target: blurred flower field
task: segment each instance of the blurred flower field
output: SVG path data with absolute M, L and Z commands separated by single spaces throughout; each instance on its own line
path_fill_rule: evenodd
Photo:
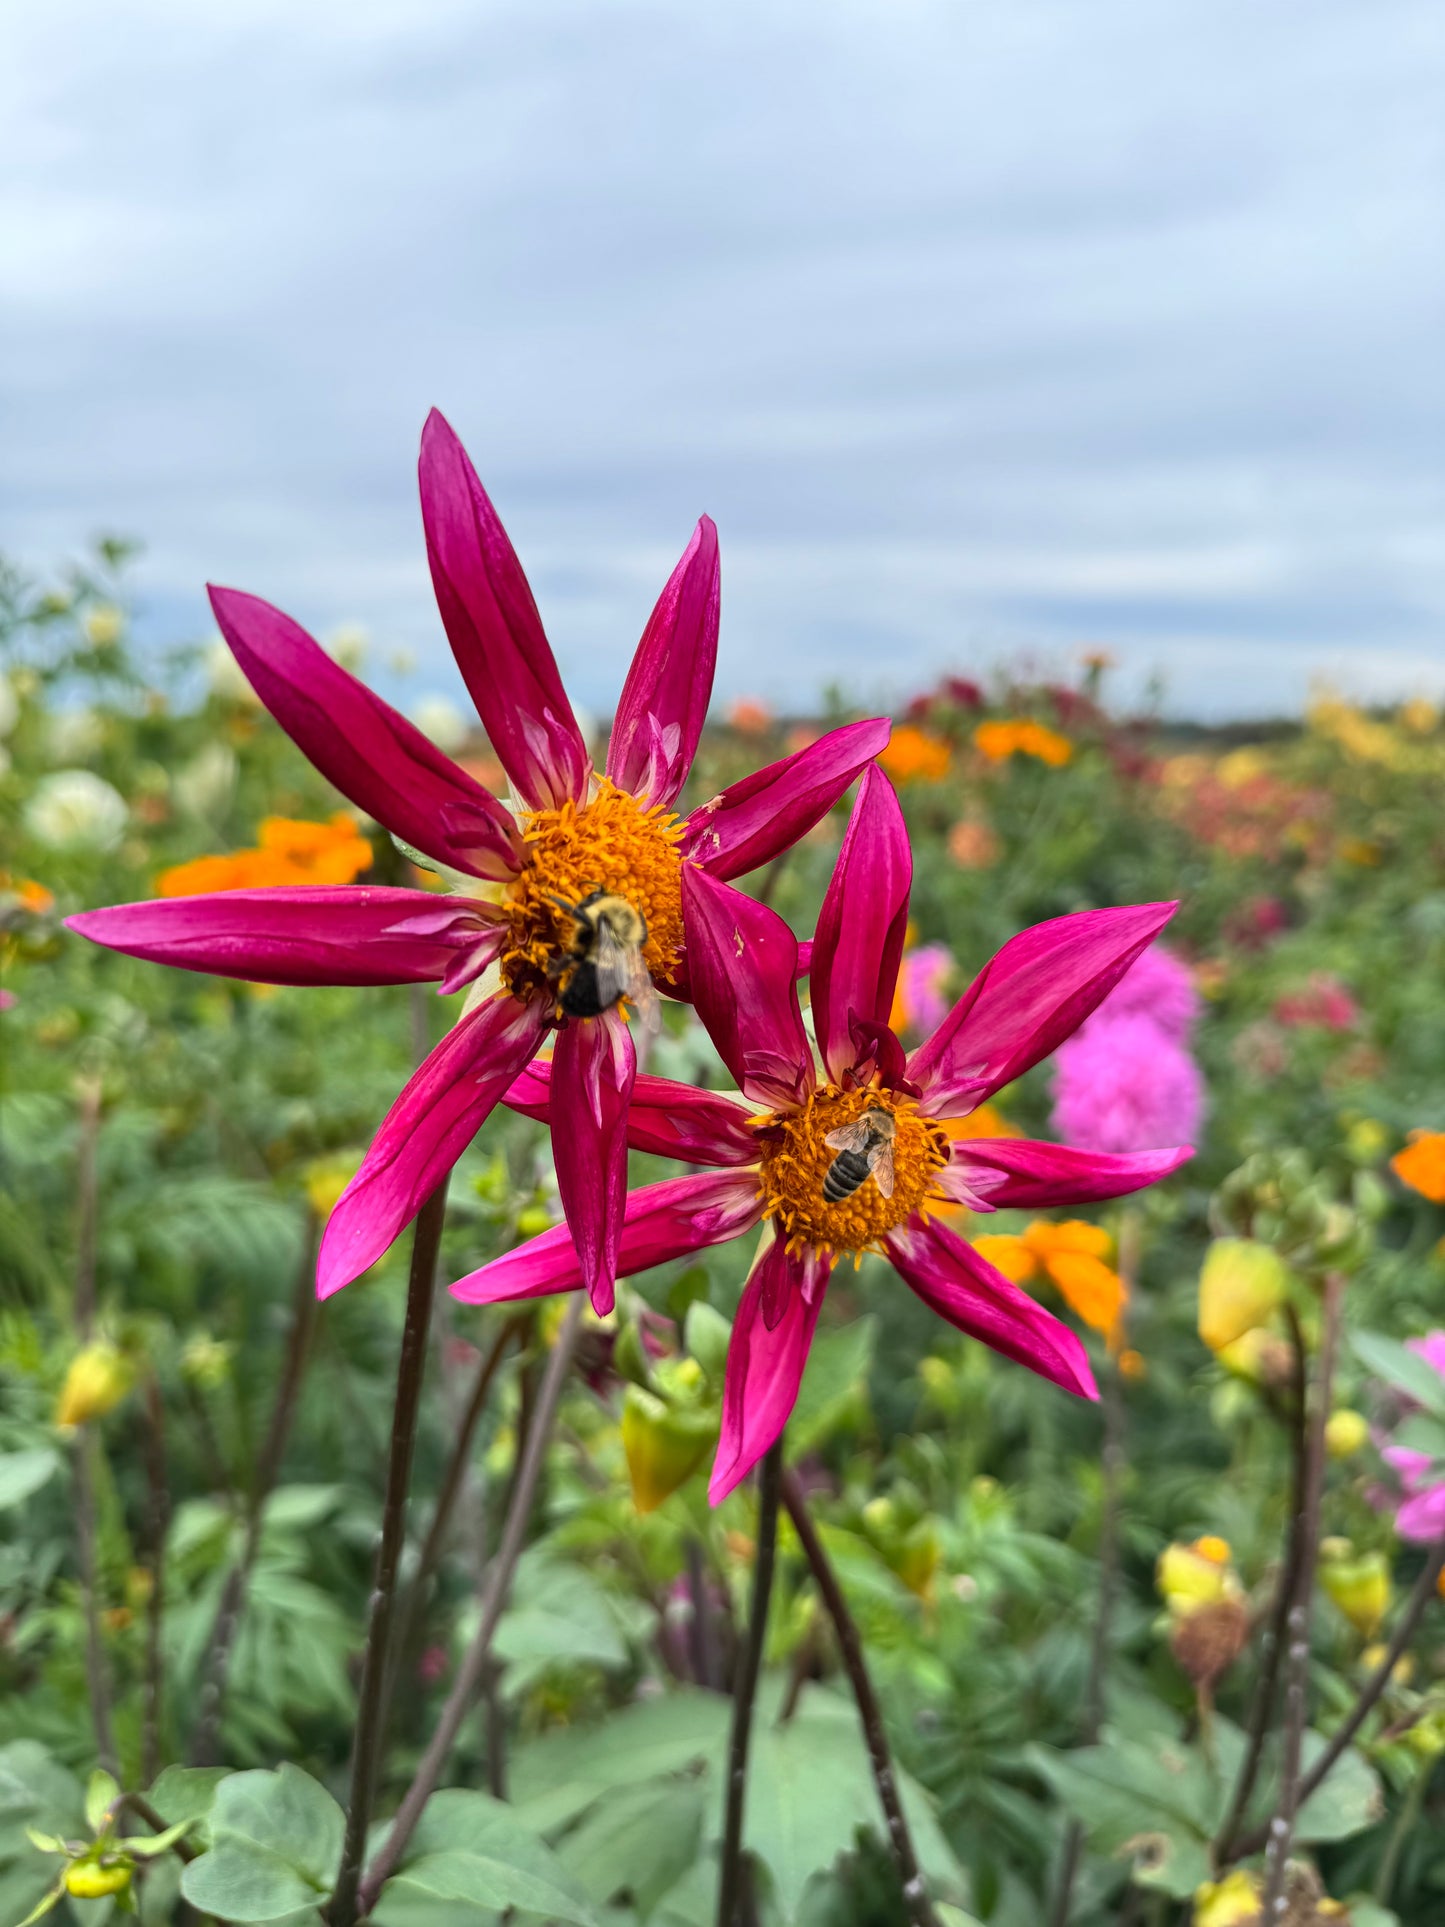
M 914 849 L 911 919 L 893 1021 L 908 1044 L 928 1036 L 985 961 L 1022 927 L 1082 909 L 1180 899 L 1175 922 L 1057 1055 L 953 1127 L 958 1135 L 1043 1137 L 1106 1153 L 1195 1143 L 1194 1160 L 1133 1199 L 1057 1212 L 951 1213 L 952 1227 L 1084 1336 L 1102 1397 L 1078 1401 L 948 1329 L 874 1256 L 835 1276 L 786 1442 L 865 1648 L 938 1922 L 1223 1927 L 1273 1919 L 1425 1927 L 1445 1914 L 1445 1221 L 1445 721 L 1422 699 L 1384 715 L 1323 696 L 1301 722 L 1212 732 L 1119 715 L 1099 653 L 1057 684 L 950 678 L 909 704 L 879 762 L 898 788 Z M 401 848 L 327 786 L 208 646 L 157 659 L 132 647 L 120 544 L 46 584 L 0 572 L 0 1927 L 53 1900 L 58 1920 L 320 1920 L 335 1877 L 409 1259 L 405 1239 L 351 1290 L 318 1306 L 312 1284 L 319 1234 L 400 1086 L 457 1013 L 428 989 L 277 988 L 172 971 L 85 944 L 62 919 L 98 905 L 273 884 L 430 883 Z M 759 1543 L 754 1486 L 707 1505 L 729 1330 L 754 1252 L 739 1240 L 620 1284 L 615 1315 L 582 1318 L 572 1370 L 553 1387 L 557 1300 L 478 1308 L 436 1295 L 388 1680 L 383 1815 L 410 1783 L 484 1609 L 501 1613 L 444 1782 L 370 1917 L 386 1927 L 541 1920 L 704 1927 L 714 1916 L 731 1686 Z M 885 1927 L 917 1917 L 898 1884 L 837 1642 L 795 1524 L 781 1520 L 745 1832 L 758 1926 Z M 441 1244 L 442 1286 L 561 1221 L 546 1129 L 498 1109 L 453 1174 Z M 852 715 L 781 720 L 750 700 L 709 727 L 684 800 L 691 806 Z M 745 887 L 811 935 L 847 821 L 846 802 Z M 729 1075 L 689 1008 L 668 1003 L 647 1069 L 722 1090 Z M 499 781 L 493 750 L 449 704 L 418 689 L 401 706 L 473 776 Z M 487 1565 L 518 1515 L 526 1538 L 507 1596 L 490 1600 Z M 1289 1806 L 1289 1866 L 1270 1868 L 1268 1821 Z M 541 1440 L 535 1500 L 515 1508 L 529 1440 Z M 633 1182 L 675 1176 L 675 1164 L 634 1152 Z M 353 667 L 367 643 L 351 631 L 331 645 Z

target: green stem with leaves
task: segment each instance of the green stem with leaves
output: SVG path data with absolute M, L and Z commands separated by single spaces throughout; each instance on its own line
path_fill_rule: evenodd
M 781 1435 L 763 1458 L 759 1476 L 759 1515 L 747 1638 L 738 1661 L 733 1687 L 733 1715 L 729 1748 L 724 1831 L 721 1853 L 717 1927 L 738 1927 L 744 1888 L 743 1844 L 748 1758 L 753 1713 L 762 1660 L 775 1561 L 780 1487 L 783 1476 L 783 1439 Z

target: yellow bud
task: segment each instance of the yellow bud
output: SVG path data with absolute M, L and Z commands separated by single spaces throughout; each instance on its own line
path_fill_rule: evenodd
M 1238 1597 L 1241 1590 L 1228 1565 L 1228 1549 L 1224 1541 L 1202 1541 L 1213 1548 L 1224 1546 L 1224 1556 L 1222 1560 L 1200 1550 L 1198 1544 L 1171 1543 L 1160 1556 L 1156 1566 L 1156 1585 L 1175 1618 L 1184 1617 L 1202 1607 L 1216 1605 Z
M 200 1389 L 209 1391 L 217 1389 L 227 1381 L 230 1369 L 231 1347 L 226 1343 L 201 1334 L 188 1342 L 183 1351 L 181 1359 L 182 1375 L 191 1383 Z
M 1388 1563 L 1382 1553 L 1371 1553 L 1355 1559 L 1324 1560 L 1319 1570 L 1320 1586 L 1348 1620 L 1358 1635 L 1365 1640 L 1374 1636 L 1390 1605 L 1392 1590 Z
M 715 1420 L 709 1415 L 678 1411 L 633 1383 L 627 1387 L 621 1423 L 621 1435 L 637 1511 L 644 1514 L 652 1512 L 693 1474 L 704 1459 L 715 1435 Z
M 928 1355 L 919 1361 L 917 1371 L 927 1389 L 936 1397 L 941 1397 L 951 1390 L 954 1382 L 954 1371 L 947 1361 L 935 1355 Z
M 132 1867 L 123 1860 L 106 1865 L 94 1860 L 83 1859 L 74 1862 L 66 1869 L 64 1884 L 67 1892 L 77 1898 L 97 1898 L 125 1892 L 131 1884 Z
M 1285 1383 L 1291 1373 L 1292 1361 L 1289 1346 L 1282 1338 L 1264 1328 L 1255 1328 L 1216 1351 L 1217 1360 L 1235 1378 L 1257 1386 L 1279 1386 Z
M 519 1214 L 516 1221 L 518 1234 L 525 1238 L 534 1237 L 552 1228 L 554 1220 L 551 1213 L 545 1205 L 536 1204 L 525 1207 Z
M 1204 1882 L 1194 1893 L 1193 1927 L 1253 1927 L 1260 1920 L 1263 1895 L 1258 1876 L 1243 1870 L 1238 1870 L 1219 1883 Z
M 129 1362 L 115 1346 L 106 1341 L 97 1341 L 83 1348 L 71 1362 L 57 1402 L 54 1421 L 60 1427 L 74 1427 L 105 1415 L 123 1399 L 132 1384 L 133 1373 Z
M 1332 1413 L 1325 1427 L 1325 1444 L 1330 1457 L 1334 1459 L 1346 1459 L 1359 1451 L 1369 1442 L 1370 1432 L 1368 1422 L 1361 1413 L 1350 1408 L 1340 1408 Z
M 889 1562 L 907 1588 L 922 1599 L 930 1594 L 941 1559 L 941 1547 L 936 1527 L 931 1520 L 923 1520 L 911 1530 Z
M 1209 1248 L 1200 1278 L 1198 1325 L 1200 1337 L 1214 1353 L 1264 1324 L 1284 1299 L 1288 1281 L 1286 1268 L 1274 1248 L 1245 1239 L 1227 1238 L 1216 1240 Z
M 1359 1662 L 1362 1673 L 1367 1676 L 1376 1672 L 1385 1660 L 1388 1648 L 1382 1641 L 1366 1646 L 1361 1653 Z M 1413 1655 L 1403 1653 L 1391 1671 L 1390 1683 L 1399 1686 L 1408 1686 L 1415 1674 L 1415 1663 Z
M 312 1209 L 319 1221 L 325 1224 L 360 1166 L 362 1154 L 358 1151 L 333 1155 L 315 1160 L 306 1167 L 303 1178 L 305 1192 Z

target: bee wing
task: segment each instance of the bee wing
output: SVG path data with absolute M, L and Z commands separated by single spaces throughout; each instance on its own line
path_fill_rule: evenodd
M 873 1141 L 873 1134 L 866 1115 L 851 1123 L 840 1127 L 824 1137 L 824 1144 L 838 1151 L 865 1151 Z
M 598 999 L 604 1011 L 629 992 L 633 974 L 633 950 L 619 941 L 604 918 L 597 923 L 590 957 L 596 976 Z
M 868 1159 L 870 1173 L 884 1199 L 891 1199 L 894 1189 L 894 1152 L 892 1139 L 877 1142 Z
M 639 1025 L 653 1036 L 661 1030 L 661 1001 L 639 950 L 634 946 L 629 953 L 632 970 L 626 993 L 636 1012 Z

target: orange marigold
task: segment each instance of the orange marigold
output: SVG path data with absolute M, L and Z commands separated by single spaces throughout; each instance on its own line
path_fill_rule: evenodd
M 1063 767 L 1073 758 L 1073 744 L 1068 738 L 1033 719 L 984 722 L 974 730 L 974 744 L 990 761 L 1001 762 L 1016 753 L 1031 756 L 1051 767 Z
M 264 819 L 257 834 L 259 847 L 203 857 L 165 870 L 156 881 L 160 896 L 175 897 L 242 889 L 315 884 L 346 884 L 372 865 L 373 855 L 369 842 L 360 834 L 352 817 L 339 811 L 326 823 L 275 817 Z
M 1115 1345 L 1121 1334 L 1121 1321 L 1128 1290 L 1121 1276 L 1104 1261 L 1112 1254 L 1112 1238 L 1103 1228 L 1078 1219 L 1059 1223 L 1037 1219 L 1028 1225 L 1022 1235 L 986 1234 L 972 1240 L 977 1251 L 1015 1284 L 1026 1285 L 1046 1276 L 1077 1316 Z
M 1408 1145 L 1391 1159 L 1391 1168 L 1402 1182 L 1434 1203 L 1445 1204 L 1445 1133 L 1416 1130 L 1411 1132 Z
M 941 780 L 948 773 L 953 755 L 947 742 L 912 725 L 905 724 L 895 727 L 889 742 L 877 759 L 888 774 L 898 782 Z

